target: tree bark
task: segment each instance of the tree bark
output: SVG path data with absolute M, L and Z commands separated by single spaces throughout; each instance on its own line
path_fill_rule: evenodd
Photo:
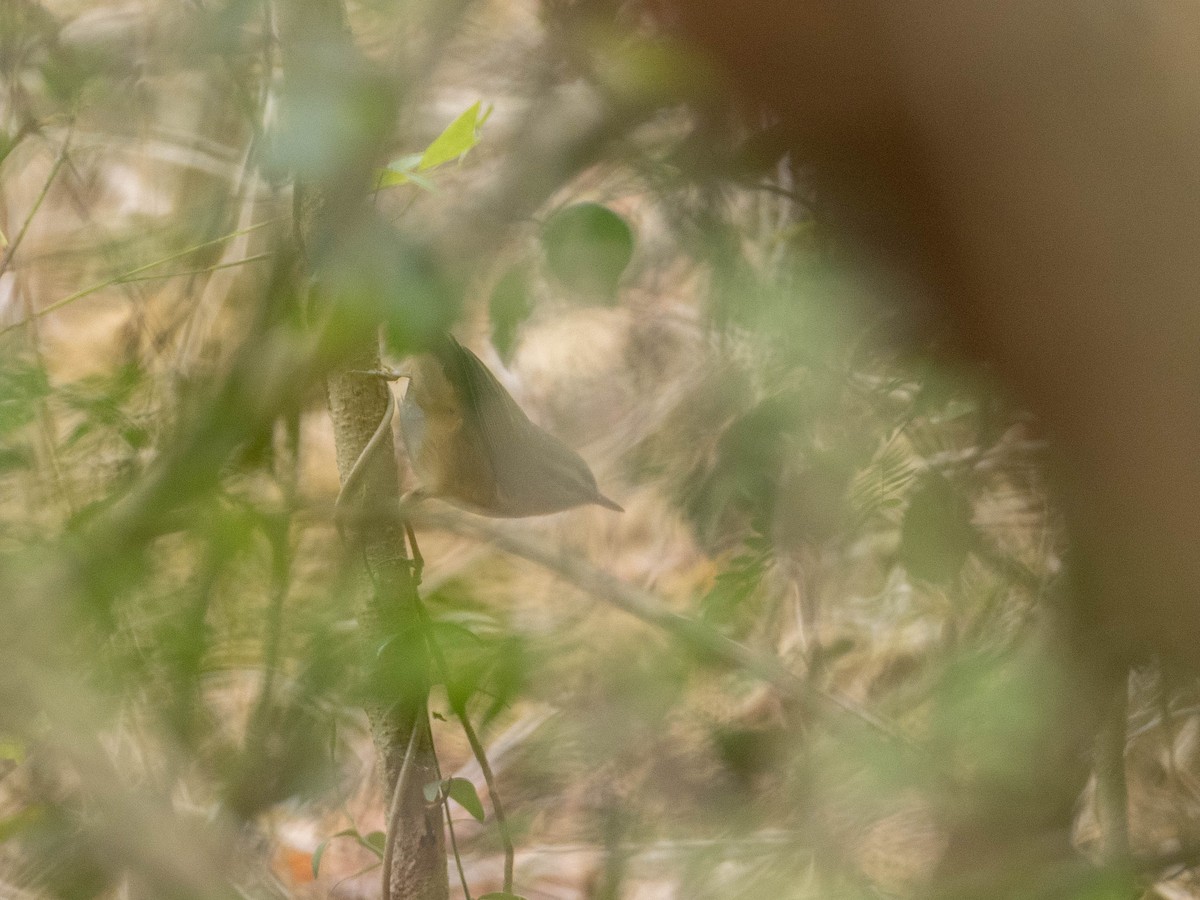
M 399 519 L 399 481 L 390 426 L 367 459 L 359 460 L 389 409 L 385 382 L 353 372 L 379 368 L 377 329 L 354 318 L 342 319 L 333 308 L 320 310 L 324 328 L 362 329 L 352 334 L 325 334 L 326 343 L 337 346 L 338 362 L 325 381 L 334 432 L 337 462 L 343 486 L 356 465 L 364 468 L 356 478 L 362 486 L 339 500 L 340 528 L 352 551 L 361 557 L 363 582 L 357 603 L 360 625 L 360 651 L 367 687 L 366 709 L 376 745 L 383 761 L 389 853 L 383 874 L 384 896 L 392 900 L 447 900 L 448 878 L 441 805 L 424 801 L 423 787 L 436 779 L 436 762 L 427 724 L 428 666 L 420 623 L 417 583 Z M 323 161 L 296 177 L 295 231 L 308 282 L 315 279 L 319 291 L 322 270 L 338 266 L 338 252 L 352 239 L 353 224 L 365 210 L 367 186 L 389 130 L 378 123 L 349 123 L 346 135 L 318 135 L 339 149 L 336 161 Z M 341 0 L 290 0 L 278 6 L 285 79 L 294 102 L 292 123 L 307 121 L 313 102 L 353 104 L 367 85 L 380 84 L 351 40 Z M 411 752 L 405 778 L 399 777 Z M 337 296 L 324 300 L 336 305 Z
M 372 583 L 368 601 L 360 605 L 363 657 L 371 661 L 371 701 L 367 706 L 373 736 L 385 768 L 385 806 L 391 850 L 386 895 L 393 900 L 444 900 L 449 894 L 441 805 L 424 801 L 423 786 L 437 780 L 436 763 L 426 724 L 428 665 L 422 642 L 418 610 L 419 599 L 410 561 L 404 553 L 404 533 L 395 514 L 400 496 L 392 435 L 389 429 L 363 476 L 363 501 L 352 508 L 359 510 L 346 532 L 353 546 L 360 551 Z M 328 402 L 333 423 L 339 470 L 343 484 L 380 422 L 387 407 L 384 382 L 343 371 L 331 374 L 327 381 Z M 375 346 L 365 345 L 347 369 L 377 369 L 380 361 Z M 417 731 L 410 771 L 398 795 L 396 787 L 413 732 Z

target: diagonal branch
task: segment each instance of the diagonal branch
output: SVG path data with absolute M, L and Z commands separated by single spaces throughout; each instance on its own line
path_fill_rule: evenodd
M 745 671 L 770 684 L 786 697 L 797 698 L 815 695 L 823 703 L 858 719 L 893 741 L 912 749 L 913 743 L 895 727 L 837 693 L 812 686 L 795 674 L 776 657 L 758 652 L 728 637 L 704 622 L 669 610 L 654 596 L 622 581 L 576 556 L 552 547 L 546 543 L 495 525 L 481 518 L 449 509 L 436 509 L 416 505 L 404 508 L 404 514 L 416 523 L 484 541 L 502 551 L 534 562 L 588 593 L 669 634 L 694 652 Z

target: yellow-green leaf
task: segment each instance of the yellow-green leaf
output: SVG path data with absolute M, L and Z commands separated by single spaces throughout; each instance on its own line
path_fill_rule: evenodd
M 478 143 L 480 129 L 490 115 L 492 107 L 482 112 L 482 101 L 477 101 L 461 114 L 426 148 L 417 167 L 419 171 L 426 171 L 443 164 L 460 158 Z

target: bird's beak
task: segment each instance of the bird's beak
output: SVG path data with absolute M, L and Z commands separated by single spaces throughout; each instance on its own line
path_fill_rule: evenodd
M 608 498 L 598 493 L 597 494 L 592 502 L 603 507 L 619 512 L 624 512 L 624 509 L 620 505 Z

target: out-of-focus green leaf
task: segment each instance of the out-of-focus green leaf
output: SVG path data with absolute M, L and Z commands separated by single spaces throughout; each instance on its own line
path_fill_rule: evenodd
M 377 831 L 370 832 L 362 841 L 363 846 L 378 853 L 381 858 L 385 850 L 386 844 L 386 834 L 382 831 Z
M 527 900 L 522 896 L 504 892 L 490 892 L 480 896 L 476 900 Z
M 593 202 L 583 202 L 566 207 L 554 213 L 545 223 L 542 234 L 542 244 L 550 271 L 573 295 L 580 302 L 599 302 L 610 303 L 615 300 L 618 283 L 632 257 L 634 246 L 633 231 L 625 220 L 607 207 Z
M 510 361 L 517 342 L 517 333 L 521 325 L 527 320 L 533 309 L 528 270 L 525 265 L 517 265 L 509 269 L 498 282 L 492 292 L 489 305 L 489 313 L 492 327 L 491 340 L 502 360 L 506 363 Z
M 396 104 L 394 84 L 382 77 L 357 55 L 353 47 L 330 40 L 305 68 L 295 70 L 295 77 L 285 80 L 282 94 L 280 125 L 271 136 L 268 158 L 271 169 L 292 173 L 302 180 L 319 182 L 345 168 L 348 159 L 372 154 L 393 127 Z
M 947 584 L 958 574 L 976 541 L 976 532 L 971 521 L 972 511 L 970 500 L 939 473 L 930 473 L 921 480 L 912 497 L 902 523 L 900 555 L 906 569 L 912 577 L 936 584 Z
M 480 130 L 492 112 L 492 105 L 483 110 L 482 101 L 477 101 L 459 116 L 427 147 L 422 156 L 418 167 L 419 171 L 427 171 L 445 163 L 461 158 L 479 142 Z
M 1118 870 L 1085 871 L 1080 877 L 1085 883 L 1069 893 L 1065 900 L 1126 900 L 1131 897 L 1154 898 L 1165 896 L 1155 891 L 1143 893 L 1138 877 L 1133 872 Z M 1035 882 L 1033 889 L 1037 887 Z
M 6 434 L 31 422 L 36 414 L 36 403 L 50 393 L 50 385 L 45 372 L 41 368 L 31 366 L 0 371 L 0 434 Z
M 493 658 L 493 666 L 486 686 L 493 702 L 480 715 L 480 727 L 485 726 L 512 703 L 526 685 L 531 664 L 527 650 L 521 639 L 515 636 L 511 636 L 497 643 Z
M 471 598 L 458 595 L 453 584 L 448 589 L 444 586 L 430 596 L 437 611 L 429 632 L 448 661 L 447 694 L 453 708 L 459 708 L 474 697 L 479 696 L 491 701 L 481 715 L 481 722 L 485 723 L 506 707 L 525 684 L 530 664 L 525 642 L 496 620 L 493 615 L 462 608 Z
M 431 181 L 418 173 L 423 154 L 417 153 L 404 156 L 392 161 L 377 174 L 376 184 L 380 189 L 412 183 L 428 191 L 435 191 L 435 186 Z
M 374 333 L 382 320 L 389 348 L 401 356 L 428 347 L 434 337 L 445 333 L 457 315 L 460 298 L 445 269 L 429 249 L 403 237 L 398 231 L 376 218 L 365 218 L 354 228 L 348 228 L 322 260 L 318 272 L 320 293 L 332 313 L 326 328 L 327 353 L 336 358 L 365 333 Z
M 17 836 L 44 821 L 46 812 L 45 807 L 38 805 L 27 807 L 12 815 L 0 820 L 0 843 Z
M 409 184 L 414 184 L 430 192 L 436 189 L 434 183 L 421 173 L 428 172 L 450 162 L 463 158 L 480 140 L 482 126 L 490 115 L 493 107 L 482 110 L 481 101 L 477 101 L 452 122 L 423 152 L 405 155 L 393 160 L 376 174 L 376 186 L 381 189 Z
M 462 639 L 466 639 L 471 645 L 482 645 L 484 641 L 483 637 L 463 622 L 440 619 L 431 623 L 431 630 L 436 641 L 440 644 L 460 644 Z
M 420 164 L 423 157 L 423 153 L 407 154 L 394 160 L 388 164 L 387 169 L 397 173 L 408 173 L 416 170 Z
M 137 366 L 124 366 L 110 375 L 88 377 L 58 389 L 56 395 L 66 406 L 83 414 L 82 419 L 66 438 L 64 445 L 70 447 L 102 427 L 121 439 L 132 449 L 140 449 L 150 441 L 150 434 L 146 427 L 133 419 L 128 408 L 138 389 L 144 386 L 144 373 Z
M 700 615 L 704 620 L 723 626 L 731 624 L 745 612 L 743 608 L 759 587 L 766 572 L 769 559 L 769 552 L 743 554 L 731 561 L 726 569 L 717 576 L 713 585 L 701 600 Z
M 26 451 L 13 448 L 6 448 L 0 447 L 0 473 L 10 471 L 31 465 L 33 461 L 32 455 Z
M 595 75 L 599 86 L 618 104 L 639 107 L 669 106 L 694 100 L 704 103 L 705 99 L 721 91 L 721 80 L 712 62 L 685 42 L 659 33 L 651 37 L 621 33 L 597 28 L 590 36 L 596 61 Z
M 721 432 L 713 462 L 707 471 L 683 485 L 683 504 L 699 533 L 706 538 L 737 516 L 768 516 L 781 495 L 781 476 L 791 463 L 802 422 L 803 399 L 796 393 L 789 390 L 764 399 L 731 421 Z M 758 532 L 765 535 L 770 529 L 766 524 Z

